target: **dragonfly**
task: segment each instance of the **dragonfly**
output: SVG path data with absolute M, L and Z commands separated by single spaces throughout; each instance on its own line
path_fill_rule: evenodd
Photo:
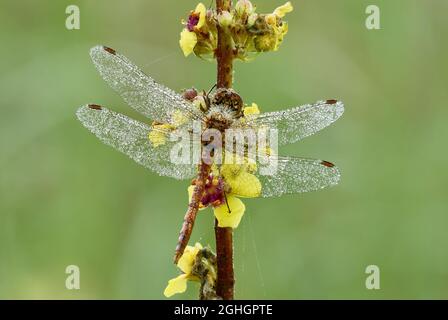
M 97 104 L 88 104 L 79 108 L 76 113 L 81 123 L 104 143 L 127 155 L 137 163 L 161 176 L 170 177 L 179 180 L 196 179 L 195 189 L 183 221 L 174 258 L 176 263 L 183 253 L 190 238 L 206 182 L 211 173 L 211 166 L 204 163 L 173 163 L 170 159 L 170 152 L 177 141 L 168 139 L 161 144 L 156 144 L 147 137 L 152 131 L 167 136 L 176 128 L 191 131 L 193 121 L 199 122 L 202 130 L 212 128 L 222 131 L 231 128 L 277 128 L 279 146 L 294 143 L 323 129 L 341 117 L 344 111 L 344 104 L 340 101 L 332 99 L 295 107 L 286 110 L 262 113 L 256 116 L 245 117 L 242 112 L 243 102 L 240 96 L 231 89 L 220 88 L 203 96 L 205 104 L 198 107 L 188 95 L 178 93 L 156 81 L 142 71 L 127 58 L 113 49 L 105 46 L 96 46 L 90 50 L 90 55 L 95 66 L 104 80 L 121 96 L 128 105 L 144 116 L 149 119 L 148 123 L 141 122 Z M 340 170 L 329 161 L 271 154 L 277 164 L 275 174 L 265 175 L 254 172 L 262 185 L 259 197 L 278 197 L 283 195 L 314 191 L 336 185 L 340 179 Z M 185 120 L 180 124 L 176 119 L 180 113 Z

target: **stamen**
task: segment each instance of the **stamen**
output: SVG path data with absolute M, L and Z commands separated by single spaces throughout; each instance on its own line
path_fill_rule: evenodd
M 228 202 L 225 190 L 224 192 L 224 195 L 226 204 L 228 211 L 229 214 L 231 214 L 231 212 Z

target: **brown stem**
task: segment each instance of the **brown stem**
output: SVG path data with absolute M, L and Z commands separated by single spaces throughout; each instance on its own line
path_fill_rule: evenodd
M 222 228 L 218 227 L 218 221 L 215 219 L 215 233 L 216 243 L 217 265 L 217 286 L 216 291 L 218 296 L 225 300 L 233 300 L 234 296 L 234 285 L 233 254 L 233 232 L 232 228 Z M 233 61 L 234 57 L 233 53 L 231 36 L 218 25 L 218 46 L 216 51 L 217 67 L 217 88 L 231 88 L 233 81 Z M 232 0 L 216 0 L 216 6 L 218 14 L 224 10 L 229 11 L 232 5 Z
M 217 285 L 216 292 L 218 296 L 225 300 L 233 300 L 234 296 L 234 285 L 233 254 L 233 232 L 232 228 L 222 228 L 218 227 L 218 222 L 219 221 L 215 220 L 215 234 L 216 242 L 217 264 Z
M 231 35 L 218 25 L 218 46 L 216 51 L 217 67 L 217 88 L 231 88 L 233 80 L 233 61 L 234 57 L 232 45 L 232 40 Z M 216 5 L 218 14 L 224 11 L 230 11 L 232 0 L 216 0 Z

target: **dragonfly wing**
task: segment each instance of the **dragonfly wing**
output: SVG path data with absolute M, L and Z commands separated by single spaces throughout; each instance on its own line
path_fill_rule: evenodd
M 148 76 L 124 56 L 120 54 L 113 49 L 102 46 L 96 46 L 90 50 L 91 57 L 97 69 L 106 82 L 134 109 L 150 119 L 165 123 L 172 123 L 172 119 L 173 115 L 176 110 L 181 111 L 183 115 L 188 116 L 193 119 L 200 119 L 200 113 L 190 102 L 186 101 L 183 97 L 172 90 L 162 85 L 155 82 L 152 78 Z
M 101 141 L 125 154 L 141 165 L 157 173 L 162 176 L 166 176 L 181 180 L 193 178 L 197 172 L 196 166 L 189 164 L 175 164 L 170 161 L 170 152 L 175 142 L 169 140 L 170 131 L 157 130 L 162 134 L 166 134 L 167 139 L 164 145 L 154 146 L 148 138 L 148 134 L 155 129 L 145 124 L 97 105 L 87 105 L 78 109 L 77 116 L 84 126 L 99 138 Z
M 270 112 L 260 114 L 247 120 L 247 125 L 255 128 L 265 126 L 278 130 L 278 141 L 279 145 L 283 145 L 296 142 L 321 130 L 333 123 L 344 113 L 344 106 L 342 102 L 334 100 L 328 100 L 326 101 L 319 101 L 314 104 L 310 104 L 282 111 Z
M 292 157 L 288 157 L 270 156 L 270 167 L 264 167 L 259 164 L 257 172 L 255 174 L 260 181 L 262 188 L 260 197 L 277 197 L 282 195 L 308 192 L 315 191 L 338 184 L 340 177 L 340 172 L 336 166 L 329 162 L 320 160 Z

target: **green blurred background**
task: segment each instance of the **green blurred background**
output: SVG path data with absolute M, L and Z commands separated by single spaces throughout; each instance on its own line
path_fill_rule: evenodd
M 247 102 L 256 101 L 264 111 L 277 110 L 322 99 L 337 98 L 346 102 L 346 113 L 336 124 L 316 135 L 282 150 L 283 154 L 321 158 L 336 162 L 344 174 L 340 186 L 319 192 L 269 199 L 246 200 L 246 214 L 235 236 L 236 297 L 249 299 L 370 298 L 448 298 L 448 182 L 447 157 L 448 117 L 447 0 L 422 1 L 418 0 L 372 1 L 295 0 L 295 12 L 288 16 L 290 31 L 279 53 L 263 55 L 248 64 L 237 63 L 235 87 Z M 0 5 L 0 169 L 0 298 L 163 299 L 164 285 L 179 272 L 171 261 L 180 226 L 187 204 L 186 188 L 189 183 L 156 176 L 118 152 L 102 144 L 76 121 L 75 114 L 77 107 L 89 102 L 98 103 L 141 120 L 98 75 L 88 55 L 89 47 L 103 43 L 120 51 L 160 82 L 177 90 L 192 86 L 207 90 L 214 82 L 216 66 L 193 57 L 185 59 L 178 46 L 181 19 L 196 5 L 196 1 L 49 1 L 25 1 L 1 0 Z M 213 220 L 211 210 L 199 215 L 192 240 L 214 245 Z M 81 268 L 81 290 L 68 291 L 65 287 L 65 267 L 72 263 Z M 68 31 L 65 27 L 65 7 L 76 3 L 81 9 L 81 30 Z M 381 30 L 367 30 L 365 9 L 371 3 L 381 8 Z M 373 263 L 381 269 L 381 290 L 367 290 L 365 268 Z M 261 1 L 257 2 L 259 12 L 270 12 L 284 1 Z M 179 298 L 196 298 L 198 287 L 194 284 Z

